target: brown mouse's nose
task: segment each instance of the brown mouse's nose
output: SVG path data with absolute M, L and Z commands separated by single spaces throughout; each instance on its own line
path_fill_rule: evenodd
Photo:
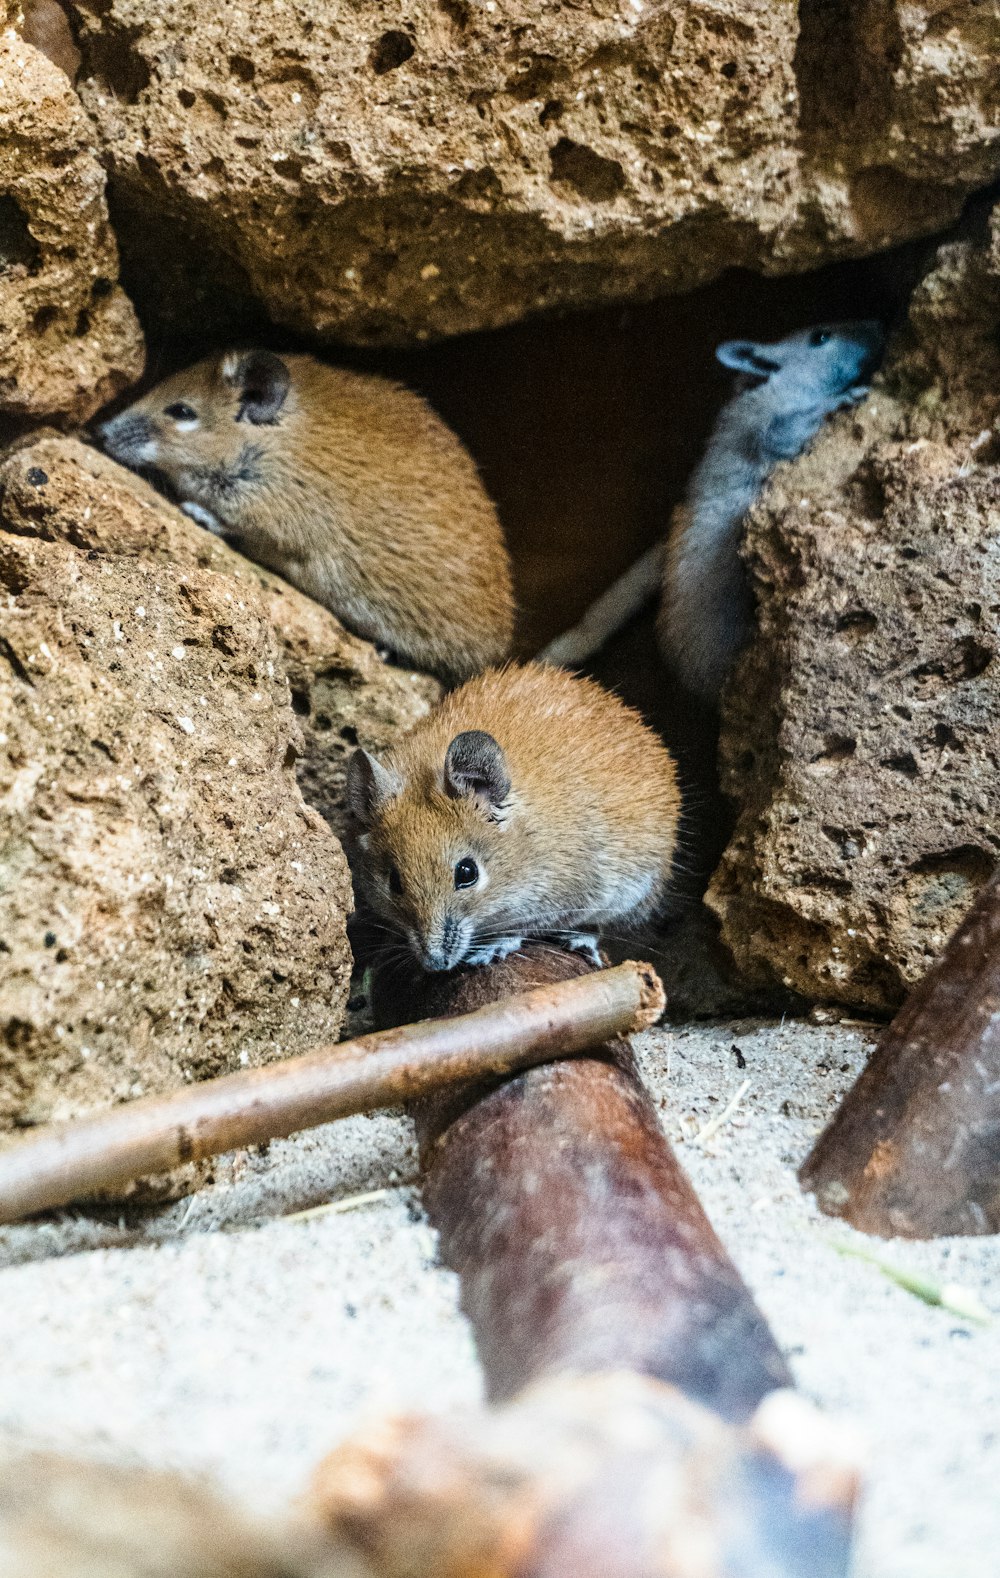
M 101 445 L 108 454 L 125 464 L 135 464 L 147 457 L 145 451 L 155 437 L 155 431 L 149 419 L 143 413 L 126 411 L 97 426 L 96 432 Z
M 419 962 L 424 970 L 431 973 L 447 972 L 452 967 L 452 962 L 448 955 L 441 949 L 433 949 L 425 947 L 421 953 Z
M 453 916 L 446 916 L 440 924 L 431 927 L 424 938 L 413 936 L 414 947 L 422 967 L 429 972 L 444 972 L 456 967 L 461 962 L 465 952 L 463 927 Z

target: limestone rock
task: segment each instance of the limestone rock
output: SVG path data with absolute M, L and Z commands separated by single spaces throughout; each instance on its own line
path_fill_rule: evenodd
M 249 574 L 233 577 L 214 567 L 224 557 L 242 563 L 122 469 L 73 440 L 48 436 L 11 453 L 0 467 L 0 772 L 2 776 L 0 872 L 0 1128 L 67 1116 L 84 1108 L 274 1059 L 337 1038 L 352 969 L 344 922 L 353 905 L 346 860 L 326 822 L 303 802 L 294 774 L 302 740 L 267 602 Z
M 142 372 L 143 341 L 131 304 L 118 283 L 118 253 L 107 215 L 104 173 L 93 146 L 93 130 L 64 72 L 10 28 L 0 33 L 0 415 L 33 418 L 57 414 L 83 421 Z
M 876 391 L 858 411 L 835 418 L 802 460 L 780 470 L 748 523 L 747 550 L 757 586 L 760 631 L 729 688 L 722 735 L 724 782 L 743 809 L 708 897 L 739 964 L 755 979 L 780 979 L 805 994 L 882 1012 L 894 1008 L 940 950 L 997 862 L 1000 842 L 1000 281 L 997 254 L 969 240 L 945 247 L 912 301 L 910 319 Z
M 865 0 L 859 5 L 743 3 L 644 5 L 641 0 L 484 4 L 458 0 L 365 0 L 312 7 L 288 0 L 265 7 L 229 0 L 208 8 L 193 0 L 69 0 L 83 59 L 78 88 L 94 119 L 111 180 L 130 287 L 149 312 L 174 312 L 184 326 L 246 322 L 253 301 L 279 324 L 325 338 L 395 345 L 514 321 L 527 313 L 686 289 L 738 264 L 780 274 L 933 230 L 956 216 L 965 195 L 1000 170 L 996 55 L 997 3 L 943 8 L 933 0 Z

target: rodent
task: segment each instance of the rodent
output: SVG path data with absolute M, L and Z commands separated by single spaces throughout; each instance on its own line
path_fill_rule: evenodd
M 752 629 L 753 605 L 738 549 L 743 520 L 777 462 L 797 456 L 815 434 L 827 414 L 863 399 L 883 345 L 882 326 L 870 320 L 814 326 L 772 343 L 727 340 L 715 349 L 718 361 L 742 374 L 737 393 L 721 410 L 700 463 L 693 474 L 667 544 L 652 547 L 600 596 L 577 625 L 548 644 L 539 657 L 544 662 L 573 667 L 584 662 L 663 588 L 657 636 L 665 661 L 691 693 L 714 705 L 726 675 Z
M 457 683 L 508 655 L 515 617 L 509 558 L 497 516 L 471 458 L 455 435 L 418 395 L 389 380 L 330 366 L 312 357 L 251 350 L 209 358 L 169 377 L 97 430 L 106 451 L 127 466 L 161 474 L 191 517 L 218 534 L 234 537 L 249 556 L 277 572 L 332 611 L 350 630 L 388 649 L 398 659 Z
M 868 392 L 868 382 L 883 347 L 883 331 L 874 320 L 817 325 L 774 342 L 726 341 L 715 350 L 718 361 L 743 375 L 737 394 L 722 408 L 667 545 L 658 636 L 665 660 L 687 689 L 704 702 L 716 703 L 725 678 L 753 628 L 753 601 L 738 548 L 743 520 L 778 461 L 795 458 L 808 444 L 828 414 L 859 402 Z
M 441 971 L 505 957 L 529 938 L 547 937 L 597 958 L 597 932 L 610 925 L 632 929 L 655 914 L 667 894 L 682 803 L 673 758 L 636 712 L 595 682 L 539 663 L 490 670 L 455 690 L 380 760 L 359 749 L 348 764 L 348 804 L 360 829 L 355 852 L 359 888 L 370 909 L 407 942 L 424 970 Z

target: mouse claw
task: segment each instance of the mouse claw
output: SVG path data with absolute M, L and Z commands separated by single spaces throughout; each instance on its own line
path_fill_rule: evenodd
M 866 398 L 871 392 L 871 384 L 857 384 L 847 389 L 841 398 L 839 405 L 840 409 L 850 408 Z
M 506 957 L 520 949 L 523 943 L 522 936 L 501 938 L 472 950 L 467 954 L 463 962 L 475 965 L 485 965 Z
M 226 528 L 211 511 L 192 501 L 187 501 L 182 503 L 180 507 L 183 513 L 200 525 L 218 536 L 225 536 Z
M 597 934 L 580 932 L 567 935 L 562 939 L 563 943 L 570 951 L 579 953 L 583 955 L 598 968 L 602 968 L 605 963 L 600 948 Z

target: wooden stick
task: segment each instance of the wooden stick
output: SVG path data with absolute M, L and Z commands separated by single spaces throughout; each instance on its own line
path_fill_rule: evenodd
M 1000 875 L 986 885 L 939 960 L 923 978 L 882 1037 L 870 1061 L 799 1171 L 803 1186 L 815 1191 L 821 1209 L 875 1235 L 926 1238 L 947 1234 L 979 1235 L 1000 1231 Z
M 745 1419 L 769 1390 L 790 1384 L 788 1368 L 739 1273 L 725 1252 L 664 1135 L 625 1041 L 609 1038 L 589 1056 L 511 1077 L 499 1088 L 479 1085 L 423 1101 L 415 1111 L 422 1156 L 424 1205 L 440 1234 L 441 1257 L 460 1274 L 462 1304 L 474 1328 L 491 1399 L 504 1399 L 546 1374 L 629 1368 L 666 1380 L 730 1418 Z M 460 1013 L 526 988 L 586 976 L 593 968 L 581 955 L 530 944 L 518 953 L 485 969 L 405 982 L 376 973 L 376 1014 Z
M 189 1161 L 283 1136 L 345 1116 L 411 1100 L 443 1086 L 477 1077 L 500 1075 L 551 1058 L 574 1054 L 617 1033 L 648 1026 L 663 1012 L 664 996 L 658 977 L 649 965 L 629 963 L 580 979 L 542 988 L 462 1016 L 399 1028 L 188 1088 L 166 1097 L 143 1099 L 47 1129 L 0 1152 L 0 1222 L 9 1222 Z

